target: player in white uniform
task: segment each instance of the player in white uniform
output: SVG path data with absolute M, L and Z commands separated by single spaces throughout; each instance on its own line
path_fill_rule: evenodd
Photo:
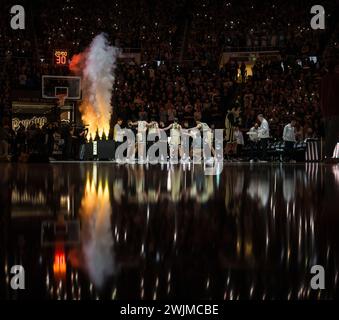
M 203 149 L 203 154 L 204 160 L 208 161 L 211 160 L 211 153 L 215 154 L 212 144 L 213 140 L 213 134 L 211 128 L 205 123 L 197 120 L 196 123 L 196 127 L 190 129 L 190 131 L 199 130 L 202 132 L 203 143 L 207 145 L 208 149 L 204 148 L 203 147 L 200 142 L 201 147 L 199 147 Z M 198 149 L 199 145 L 194 146 Z M 196 142 L 199 143 L 199 141 Z M 209 148 L 209 153 L 208 151 Z
M 137 139 L 136 139 L 138 154 L 138 159 L 140 164 L 142 164 L 146 162 L 146 135 L 147 129 L 154 125 L 154 122 L 147 123 L 149 122 L 142 120 L 134 122 L 129 122 L 129 126 L 137 126 Z
M 155 135 L 159 137 L 158 143 L 159 141 L 161 144 L 162 145 L 166 145 L 167 148 L 167 136 L 160 130 L 165 130 L 163 129 L 164 125 L 163 122 L 160 122 L 159 124 L 155 121 L 153 121 L 150 126 L 148 130 L 149 135 Z M 159 154 L 160 162 L 164 162 L 167 161 L 167 151 L 165 156 L 161 151 Z M 155 141 L 147 141 L 147 151 L 151 147 L 154 142 Z
M 162 130 L 166 130 L 165 131 L 170 129 L 170 137 L 169 141 L 170 153 L 170 160 L 174 160 L 179 150 L 180 157 L 182 156 L 181 141 L 181 132 L 182 128 L 180 124 L 177 121 L 177 119 L 174 119 L 174 122 L 167 127 Z

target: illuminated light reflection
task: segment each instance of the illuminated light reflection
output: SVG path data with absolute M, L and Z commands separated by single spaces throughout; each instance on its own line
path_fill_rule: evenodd
M 333 174 L 336 182 L 338 186 L 339 184 L 339 165 L 335 165 L 337 166 L 333 166 L 332 169 Z
M 116 298 L 117 293 L 117 289 L 115 288 L 112 293 L 112 300 L 115 300 Z
M 57 250 L 54 257 L 53 269 L 54 275 L 57 279 L 62 278 L 64 278 L 66 274 L 66 265 L 65 252 L 62 250 Z M 61 288 L 62 284 L 60 280 L 59 284 L 59 288 Z
M 115 265 L 113 257 L 113 239 L 111 229 L 111 218 L 112 210 L 110 200 L 110 195 L 108 181 L 103 181 L 100 176 L 98 180 L 95 168 L 93 166 L 93 177 L 91 178 L 88 172 L 85 186 L 85 190 L 81 205 L 80 213 L 83 227 L 83 252 L 91 281 L 98 287 L 102 287 L 105 279 L 115 273 Z

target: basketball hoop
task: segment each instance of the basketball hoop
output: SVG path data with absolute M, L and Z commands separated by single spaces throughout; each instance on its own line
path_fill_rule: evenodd
M 58 98 L 58 103 L 59 107 L 63 107 L 65 103 L 65 100 L 67 96 L 66 94 L 59 94 L 57 95 L 56 96 L 57 100 Z

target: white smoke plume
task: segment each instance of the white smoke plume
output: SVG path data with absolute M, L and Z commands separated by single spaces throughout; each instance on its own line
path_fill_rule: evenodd
M 69 68 L 77 74 L 82 76 L 82 102 L 79 108 L 82 115 L 82 122 L 89 127 L 89 134 L 88 138 L 94 139 L 97 133 L 101 139 L 104 133 L 106 137 L 108 137 L 112 112 L 111 100 L 114 81 L 114 72 L 116 65 L 116 61 L 120 51 L 118 48 L 110 45 L 105 34 L 101 33 L 94 38 L 89 47 L 82 53 L 73 57 Z

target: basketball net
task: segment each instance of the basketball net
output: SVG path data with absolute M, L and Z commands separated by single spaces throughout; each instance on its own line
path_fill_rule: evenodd
M 60 94 L 56 96 L 58 100 L 58 103 L 59 107 L 63 107 L 65 103 L 66 95 L 67 94 Z

